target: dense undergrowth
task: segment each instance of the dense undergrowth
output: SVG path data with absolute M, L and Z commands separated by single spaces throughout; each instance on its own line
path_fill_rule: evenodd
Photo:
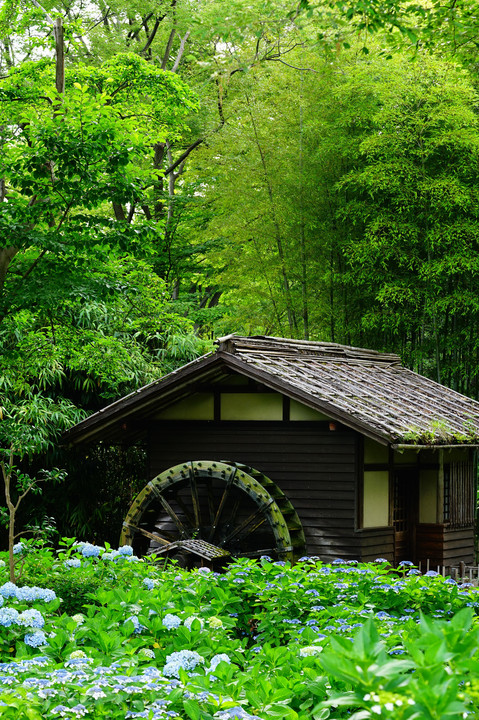
M 314 558 L 305 558 L 294 566 L 269 559 L 236 561 L 221 575 L 202 567 L 191 571 L 132 556 L 129 546 L 117 551 L 67 539 L 59 553 L 20 544 L 17 556 L 22 575 L 16 586 L 8 582 L 6 568 L 0 568 L 0 716 L 7 718 L 38 720 L 42 718 L 128 718 L 209 720 L 282 718 L 286 720 L 322 720 L 326 718 L 380 718 L 440 720 L 479 716 L 479 626 L 476 620 L 476 590 L 430 572 L 423 576 L 407 564 L 394 571 L 385 560 L 363 565 L 339 560 L 327 566 Z

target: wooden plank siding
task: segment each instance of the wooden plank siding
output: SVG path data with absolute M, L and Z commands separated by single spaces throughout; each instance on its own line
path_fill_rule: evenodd
M 475 563 L 474 550 L 474 540 L 475 530 L 473 526 L 466 528 L 460 528 L 450 529 L 446 526 L 444 532 L 444 565 L 457 565 L 462 561 L 469 565 Z
M 373 528 L 363 529 L 360 533 L 361 559 L 365 562 L 372 562 L 379 558 L 383 558 L 392 563 L 394 562 L 395 546 L 394 531 L 394 527 L 386 527 L 382 528 Z
M 353 431 L 330 431 L 317 423 L 295 422 L 197 422 L 178 421 L 162 422 L 151 423 L 149 430 L 150 478 L 174 465 L 189 460 L 221 460 L 239 462 L 256 468 L 272 479 L 290 499 L 300 518 L 305 532 L 307 553 L 328 561 L 340 557 L 347 559 L 359 559 L 360 548 L 355 530 L 357 477 L 358 473 L 357 458 L 358 435 Z
M 435 565 L 457 566 L 461 561 L 471 565 L 475 562 L 474 553 L 474 527 L 450 528 L 446 525 L 418 524 L 416 530 L 417 562 L 421 562 L 424 567 L 428 559 L 433 570 Z

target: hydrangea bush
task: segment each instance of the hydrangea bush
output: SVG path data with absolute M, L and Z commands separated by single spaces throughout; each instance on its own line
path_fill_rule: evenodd
M 18 587 L 7 581 L 6 569 L 0 568 L 0 716 L 32 720 L 64 718 L 125 718 L 213 720 L 281 718 L 285 720 L 394 718 L 398 720 L 479 718 L 479 635 L 476 590 L 431 572 L 422 577 L 409 563 L 395 570 L 384 560 L 363 564 L 339 560 L 328 565 L 306 557 L 294 566 L 269 559 L 236 561 L 221 575 L 202 567 L 188 572 L 176 565 L 135 558 L 129 545 L 118 549 L 66 540 L 58 553 L 22 546 L 28 584 Z M 81 585 L 74 609 L 62 592 Z

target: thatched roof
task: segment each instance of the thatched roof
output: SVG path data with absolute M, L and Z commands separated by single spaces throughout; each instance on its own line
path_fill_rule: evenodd
M 217 341 L 217 351 L 199 359 L 110 405 L 77 425 L 65 434 L 65 440 L 74 443 L 90 440 L 118 440 L 121 434 L 119 429 L 126 422 L 144 422 L 161 408 L 198 388 L 198 383 L 213 382 L 235 372 L 257 381 L 383 443 L 417 445 L 479 445 L 479 403 L 403 367 L 399 356 L 330 343 L 300 341 L 269 337 L 246 337 L 228 336 Z

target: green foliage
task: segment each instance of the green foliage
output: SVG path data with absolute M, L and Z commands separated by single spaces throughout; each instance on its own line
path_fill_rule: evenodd
M 172 310 L 164 285 L 150 269 L 157 229 L 146 220 L 133 225 L 113 219 L 109 203 L 139 203 L 156 174 L 144 159 L 152 143 L 180 137 L 187 115 L 196 109 L 196 100 L 180 77 L 153 66 L 133 53 L 120 54 L 96 67 L 74 66 L 67 69 L 65 93 L 60 97 L 55 88 L 55 68 L 47 57 L 10 67 L 0 83 L 0 188 L 0 234 L 9 240 L 0 248 L 0 344 L 2 352 L 1 392 L 3 411 L 0 434 L 3 461 L 2 468 L 9 521 L 10 562 L 12 579 L 14 574 L 13 545 L 16 538 L 15 523 L 20 502 L 28 495 L 39 493 L 40 485 L 58 475 L 57 471 L 26 472 L 26 463 L 53 450 L 62 431 L 85 415 L 81 408 L 94 408 L 156 377 L 174 340 L 192 332 L 192 325 Z M 194 356 L 198 352 L 192 341 L 189 350 Z
M 352 565 L 338 560 L 330 566 L 308 557 L 293 567 L 264 558 L 259 562 L 244 559 L 232 564 L 222 576 L 202 568 L 188 572 L 173 564 L 157 564 L 154 557 L 140 560 L 129 555 L 130 547 L 117 551 L 64 538 L 58 554 L 44 549 L 27 555 L 24 564 L 30 581 L 72 591 L 72 598 L 60 600 L 27 586 L 22 589 L 0 584 L 5 603 L 0 610 L 0 639 L 5 680 L 0 687 L 3 710 L 16 710 L 16 717 L 55 717 L 54 708 L 78 708 L 97 717 L 122 718 L 129 713 L 152 713 L 159 703 L 172 717 L 215 720 L 241 714 L 245 718 L 296 720 L 384 717 L 405 720 L 421 717 L 435 720 L 477 715 L 478 633 L 475 593 L 435 574 L 420 577 L 413 571 L 395 571 L 385 562 Z M 22 613 L 30 607 L 30 615 L 5 626 L 6 611 Z M 28 631 L 41 626 L 40 646 L 32 647 Z M 406 596 L 416 589 L 418 609 L 413 610 Z M 88 577 L 92 582 L 92 590 L 78 607 Z M 44 691 L 53 682 L 55 694 Z M 24 626 L 28 616 L 36 626 Z M 23 693 L 24 684 L 29 686 L 28 699 Z M 440 609 L 444 603 L 450 604 L 447 613 Z
M 399 77 L 394 62 L 389 68 L 377 66 L 375 88 L 378 100 L 377 111 L 371 116 L 372 125 L 360 145 L 357 167 L 344 176 L 338 185 L 342 200 L 341 220 L 345 228 L 344 254 L 347 264 L 346 279 L 356 300 L 357 318 L 366 336 L 379 334 L 393 346 L 402 338 L 409 361 L 428 373 L 423 357 L 434 358 L 436 377 L 470 392 L 476 385 L 475 372 L 468 369 L 468 386 L 464 385 L 464 370 L 456 366 L 463 361 L 459 353 L 477 320 L 477 310 L 472 291 L 476 277 L 477 232 L 475 161 L 479 137 L 475 111 L 476 95 L 466 75 L 449 64 L 429 60 L 417 65 L 401 66 Z M 393 91 L 387 77 L 396 72 Z

